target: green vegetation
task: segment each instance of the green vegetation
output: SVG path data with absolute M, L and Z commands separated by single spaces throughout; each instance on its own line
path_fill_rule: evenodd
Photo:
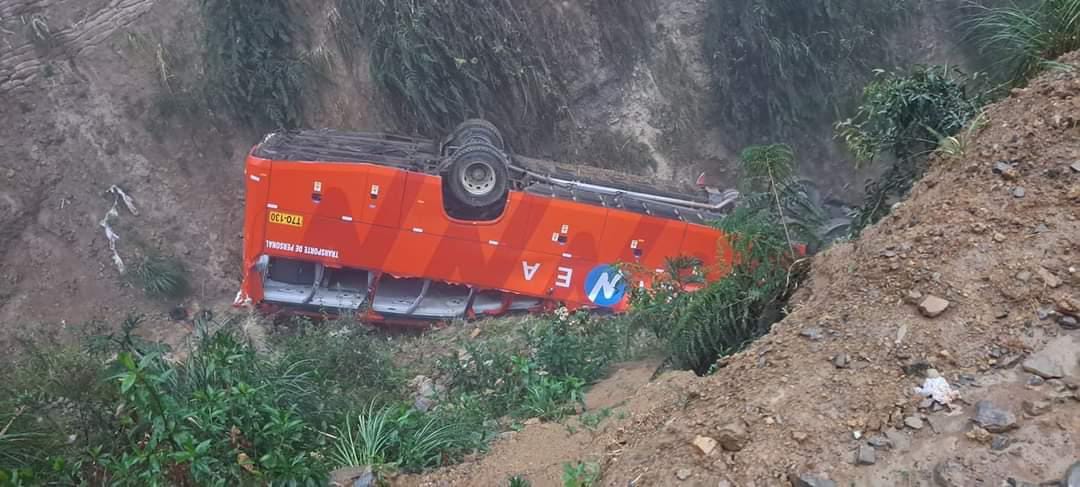
M 531 487 L 531 482 L 521 476 L 514 476 L 509 479 L 508 484 L 509 487 Z
M 560 104 L 562 86 L 550 69 L 542 50 L 530 40 L 526 15 L 508 2 L 479 2 L 467 0 L 430 1 L 414 0 L 338 0 L 335 19 L 338 44 L 349 58 L 365 40 L 371 51 L 371 74 L 378 86 L 390 97 L 402 120 L 412 121 L 420 132 L 445 134 L 464 118 L 487 117 L 504 127 L 529 125 L 551 121 Z
M 859 160 L 870 160 L 883 153 L 894 159 L 880 179 L 870 182 L 866 189 L 867 200 L 857 213 L 854 228 L 860 229 L 877 221 L 888 213 L 892 201 L 905 195 L 927 169 L 927 155 L 948 138 L 960 132 L 967 123 L 978 114 L 984 101 L 984 96 L 970 93 L 968 85 L 972 80 L 954 68 L 938 66 L 917 66 L 908 74 L 878 72 L 878 78 L 866 86 L 855 116 L 836 124 L 837 133 Z
M 1080 48 L 1080 0 L 1039 0 L 1034 2 L 1026 2 L 1022 5 L 1013 3 L 1003 7 L 991 7 L 972 2 L 971 6 L 977 13 L 967 24 L 969 40 L 973 45 L 977 45 L 983 54 L 995 60 L 995 68 L 1006 73 L 1009 82 L 1020 85 L 1046 67 L 1060 67 L 1053 60 L 1063 54 Z
M 220 107 L 235 120 L 258 129 L 292 127 L 299 122 L 302 111 L 302 94 L 310 69 L 296 53 L 298 33 L 296 14 L 289 0 L 201 0 L 205 25 L 206 92 L 211 107 Z
M 133 283 L 140 287 L 149 296 L 159 298 L 182 298 L 190 292 L 190 287 L 186 270 L 182 262 L 177 259 L 160 255 L 156 253 L 146 255 L 130 269 L 130 277 Z
M 712 0 L 706 26 L 705 53 L 711 64 L 715 86 L 717 116 L 729 126 L 739 128 L 735 141 L 751 142 L 762 134 L 785 137 L 796 127 L 820 121 L 838 110 L 836 103 L 856 91 L 864 76 L 866 66 L 889 61 L 888 44 L 881 41 L 881 35 L 900 22 L 909 7 L 907 1 L 867 0 L 814 1 L 794 0 L 754 0 L 743 2 Z
M 564 487 L 591 487 L 598 484 L 602 477 L 602 471 L 600 465 L 594 462 L 579 462 L 575 464 L 567 463 L 563 465 L 563 474 L 562 478 Z

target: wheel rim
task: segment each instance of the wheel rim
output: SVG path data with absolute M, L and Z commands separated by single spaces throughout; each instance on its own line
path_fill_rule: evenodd
M 488 194 L 495 188 L 496 182 L 496 174 L 494 169 L 490 164 L 480 161 L 476 161 L 467 165 L 460 174 L 460 180 L 465 191 L 474 196 L 483 196 Z

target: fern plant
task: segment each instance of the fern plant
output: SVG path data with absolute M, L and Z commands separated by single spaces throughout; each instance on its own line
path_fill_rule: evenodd
M 159 298 L 180 298 L 185 296 L 190 290 L 187 274 L 182 262 L 176 259 L 152 253 L 146 256 L 130 270 L 133 282 L 140 286 L 148 296 Z
M 791 252 L 794 252 L 796 240 L 805 243 L 816 243 L 819 238 L 819 230 L 825 219 L 823 211 L 810 196 L 809 191 L 796 176 L 794 151 L 788 144 L 771 144 L 746 147 L 741 154 L 741 166 L 742 176 L 740 182 L 745 196 L 742 205 L 757 211 L 766 211 L 773 221 L 782 227 Z

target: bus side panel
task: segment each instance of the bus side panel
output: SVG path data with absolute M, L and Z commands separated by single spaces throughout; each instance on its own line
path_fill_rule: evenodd
M 271 163 L 267 160 L 250 156 L 245 160 L 245 209 L 243 239 L 243 275 L 241 289 L 235 304 L 242 304 L 248 300 L 261 301 L 263 293 L 261 276 L 255 268 L 255 263 L 262 251 L 266 222 L 266 203 L 271 174 Z

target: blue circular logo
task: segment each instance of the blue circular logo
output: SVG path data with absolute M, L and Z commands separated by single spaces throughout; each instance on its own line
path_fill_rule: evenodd
M 595 304 L 604 307 L 610 307 L 620 302 L 626 293 L 626 282 L 621 272 L 612 265 L 602 264 L 590 271 L 585 280 L 584 290 L 589 300 Z

